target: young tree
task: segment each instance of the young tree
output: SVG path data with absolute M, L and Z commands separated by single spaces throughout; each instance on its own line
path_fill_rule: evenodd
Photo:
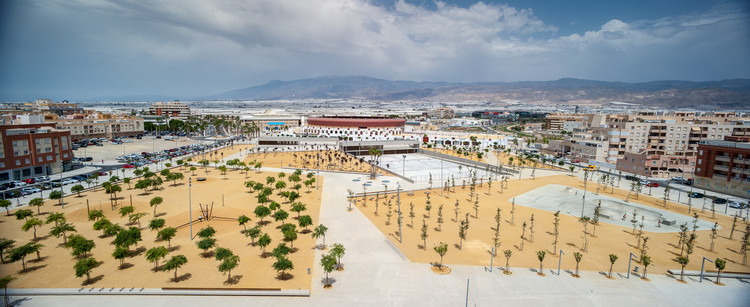
M 282 225 L 287 217 L 288 219 L 288 213 L 285 211 L 281 209 L 278 209 L 273 215 L 273 219 L 274 217 L 275 221 L 281 221 L 282 223 Z
M 90 221 L 99 221 L 99 219 L 104 218 L 104 215 L 102 210 L 92 210 L 89 212 L 88 219 Z
M 247 229 L 245 224 L 249 222 L 250 222 L 251 219 L 245 215 L 241 215 L 240 217 L 239 215 L 237 222 L 238 220 L 239 225 L 243 226 L 243 233 L 247 231 Z
M 149 224 L 148 228 L 151 230 L 156 231 L 158 235 L 159 230 L 165 226 L 165 220 L 163 219 L 154 219 L 150 221 Z
M 534 227 L 534 214 L 532 213 L 530 220 L 530 232 L 529 241 L 533 243 L 534 241 L 534 232 L 535 234 Z
M 129 254 L 128 250 L 126 248 L 122 247 L 115 247 L 115 249 L 112 254 L 113 258 L 120 261 L 120 263 L 119 268 L 123 268 L 125 259 Z
M 515 205 L 515 199 L 514 197 L 512 201 L 511 214 L 511 225 L 514 225 L 514 221 Z
M 443 266 L 443 258 L 445 254 L 446 254 L 448 250 L 448 246 L 446 243 L 442 242 L 441 242 L 436 246 L 434 248 L 435 252 L 440 256 L 440 262 L 439 269 L 442 270 Z
M 154 271 L 158 270 L 158 264 L 159 260 L 167 256 L 168 252 L 168 248 L 161 246 L 157 247 L 154 247 L 148 250 L 147 251 L 145 255 L 147 260 L 150 262 L 154 263 Z
M 647 270 L 648 266 L 650 266 L 652 262 L 651 258 L 647 255 L 642 255 L 640 260 L 644 268 L 643 271 L 643 275 L 642 279 L 647 279 Z
M 574 259 L 576 262 L 576 267 L 574 276 L 577 277 L 579 277 L 579 266 L 580 262 L 582 259 L 583 254 L 582 254 L 579 252 L 574 252 L 573 257 L 574 255 Z
M 214 247 L 216 242 L 217 241 L 213 238 L 209 237 L 205 238 L 204 238 L 196 243 L 196 244 L 198 248 L 203 250 L 202 256 L 205 257 L 209 257 L 208 250 Z
M 10 306 L 10 302 L 7 293 L 7 288 L 10 282 L 11 282 L 16 279 L 16 278 L 11 275 L 7 275 L 7 276 L 0 278 L 0 285 L 4 290 L 4 301 L 3 306 L 8 307 Z
M 613 266 L 616 261 L 618 258 L 618 256 L 614 254 L 610 254 L 609 257 L 609 258 L 611 265 L 610 265 L 608 277 L 611 279 L 612 278 L 612 274 Z
M 58 238 L 62 235 L 64 240 L 63 244 L 67 244 L 67 240 L 66 233 L 71 232 L 76 232 L 76 230 L 74 226 L 64 221 L 58 224 L 57 224 L 51 229 L 50 234 Z
M 9 209 L 9 208 L 12 204 L 13 203 L 6 199 L 0 199 L 0 207 L 4 208 L 6 211 L 6 215 L 10 216 Z
M 510 270 L 509 269 L 509 260 L 512 255 L 512 251 L 510 250 L 504 250 L 504 255 L 506 259 L 506 266 L 505 273 L 508 274 L 512 274 Z
M 538 274 L 543 276 L 544 275 L 543 270 L 543 261 L 545 257 L 546 253 L 547 252 L 543 250 L 539 250 L 538 252 L 537 250 L 537 256 L 540 262 L 540 269 Z
M 522 225 L 522 228 L 521 241 L 519 250 L 523 250 L 525 239 L 526 241 L 525 233 L 527 225 L 526 221 L 524 221 Z
M 138 225 L 139 230 L 141 227 L 140 219 L 148 215 L 149 214 L 144 212 L 140 212 L 138 213 L 134 213 L 129 217 L 129 221 L 131 224 L 135 223 L 139 224 Z
M 122 218 L 123 217 L 131 215 L 135 212 L 135 208 L 132 206 L 124 206 L 126 207 L 122 207 L 118 210 Z
M 174 270 L 174 281 L 177 281 L 177 269 L 181 268 L 183 265 L 187 263 L 187 258 L 183 255 L 175 255 L 177 256 L 172 256 L 165 264 L 162 268 L 163 271 L 167 271 Z
M 676 260 L 681 266 L 681 268 L 680 281 L 684 282 L 684 268 L 689 262 L 689 258 L 680 256 L 681 257 L 677 257 Z
M 314 229 L 312 235 L 314 239 L 316 239 L 320 237 L 323 237 L 323 243 L 322 248 L 325 249 L 325 235 L 328 229 L 328 228 L 321 224 Z
M 285 241 L 290 242 L 290 245 L 293 249 L 293 242 L 298 238 L 296 229 L 290 229 L 292 230 L 283 231 L 284 242 Z
M 462 250 L 462 241 L 466 239 L 466 235 L 468 227 L 468 223 L 464 220 L 461 220 L 459 224 L 459 237 L 460 239 L 459 250 Z
M 331 251 L 331 255 L 335 256 L 337 259 L 337 269 L 341 271 L 341 264 L 340 266 L 341 260 L 340 262 L 341 258 L 345 255 L 345 249 L 343 245 L 338 243 L 334 243 L 332 248 Z
M 277 262 L 273 263 L 273 267 L 276 271 L 280 273 L 280 278 L 281 280 L 285 280 L 285 272 L 286 270 L 290 270 L 294 268 L 293 263 L 287 258 L 283 256 L 281 257 L 277 257 Z
M 197 236 L 201 238 L 212 238 L 216 232 L 216 231 L 213 227 L 209 226 L 205 228 L 204 228 L 197 233 Z
M 44 204 L 44 202 L 42 198 L 34 198 L 29 201 L 29 206 L 32 206 L 37 208 L 37 214 L 40 214 L 40 209 Z
M 554 246 L 553 253 L 557 253 L 557 248 L 559 232 L 559 224 L 560 220 L 559 216 L 560 212 L 559 210 L 554 213 L 554 220 L 553 227 L 554 225 L 554 230 L 553 235 L 554 233 L 554 239 L 553 244 Z
M 112 243 L 116 246 L 124 247 L 129 250 L 130 246 L 139 244 L 137 243 L 143 240 L 142 238 L 140 229 L 134 227 L 130 227 L 129 229 L 118 232 L 116 237 Z
M 597 226 L 599 222 L 599 218 L 601 207 L 601 200 L 599 200 L 597 205 L 594 210 L 594 213 L 591 223 L 593 226 L 592 236 L 595 237 L 596 237 L 596 226 Z
M 279 243 L 276 248 L 273 249 L 271 253 L 275 258 L 282 257 L 287 255 L 291 252 L 291 248 L 289 247 L 284 243 Z
M 215 256 L 215 260 L 220 261 L 222 261 L 227 258 L 233 255 L 234 255 L 232 251 L 226 248 L 218 247 L 217 248 L 214 255 Z
M 168 247 L 171 248 L 171 239 L 175 237 L 176 233 L 176 229 L 172 227 L 168 227 L 161 230 L 157 232 L 157 238 L 160 240 L 167 240 L 168 242 Z
M 21 220 L 23 219 L 28 220 L 28 216 L 29 217 L 33 216 L 33 211 L 29 209 L 19 209 L 14 213 L 17 220 Z
M 584 227 L 583 232 L 584 238 L 584 242 L 583 251 L 587 251 L 588 242 L 587 231 L 587 226 L 590 221 L 590 218 L 586 216 L 579 218 L 579 222 L 581 222 L 582 223 Z
M 79 184 L 77 184 L 70 188 L 72 193 L 76 193 L 79 198 L 81 196 L 80 193 L 82 191 L 85 189 L 83 185 Z
M 254 245 L 255 245 L 255 239 L 259 237 L 261 234 L 262 233 L 261 230 L 260 226 L 255 226 L 244 232 L 244 233 L 246 236 L 251 238 L 252 240 L 251 244 Z
M 306 205 L 302 203 L 296 202 L 297 203 L 293 203 L 290 211 L 297 213 L 298 216 L 297 217 L 299 220 L 301 212 L 306 211 Z
M 22 226 L 21 229 L 24 231 L 28 231 L 28 230 L 33 228 L 34 230 L 33 232 L 34 240 L 37 240 L 36 231 L 37 227 L 43 225 L 42 221 L 35 217 L 33 217 L 25 222 Z
M 724 270 L 726 265 L 726 261 L 720 258 L 716 258 L 714 262 L 715 266 L 717 269 L 717 277 L 716 284 L 721 285 L 720 279 L 721 271 L 723 271 Z
M 267 207 L 262 205 L 259 205 L 255 208 L 254 213 L 260 220 L 260 225 L 263 225 L 263 218 L 271 214 L 271 210 Z
M 150 206 L 154 208 L 153 214 L 156 216 L 156 210 L 158 206 L 159 205 L 163 203 L 163 198 L 158 196 L 153 198 L 150 201 Z
M 86 274 L 86 284 L 90 283 L 90 274 L 91 270 L 98 266 L 100 264 L 92 257 L 79 260 L 74 266 L 75 272 L 75 277 L 81 277 Z
M 321 257 L 321 261 L 320 263 L 323 268 L 323 269 L 326 274 L 326 278 L 325 285 L 326 287 L 330 287 L 330 283 L 328 281 L 328 274 L 333 271 L 337 263 L 336 259 L 337 258 L 330 254 L 325 254 Z
M 441 204 L 438 209 L 438 217 L 437 221 L 438 225 L 438 231 L 442 231 L 441 230 L 442 223 L 444 223 L 443 214 L 442 215 L 443 204 Z
M 258 244 L 261 248 L 262 250 L 262 254 L 265 254 L 265 247 L 269 245 L 272 241 L 270 236 L 269 235 L 264 233 L 258 239 Z
M 0 263 L 5 263 L 5 260 L 3 256 L 6 252 L 13 249 L 14 248 L 15 240 L 4 238 L 0 238 Z
M 54 200 L 60 200 L 59 205 L 63 206 L 62 205 L 62 202 L 63 192 L 59 191 L 60 190 L 56 190 L 51 192 L 50 193 L 48 196 L 49 199 Z
M 423 246 L 426 251 L 426 239 L 428 236 L 427 230 L 428 230 L 425 219 L 423 219 L 423 225 L 422 225 L 420 237 L 423 241 Z
M 300 217 L 298 222 L 300 227 L 304 228 L 305 230 L 306 231 L 307 231 L 307 227 L 311 226 L 313 224 L 312 217 L 309 215 L 304 215 Z

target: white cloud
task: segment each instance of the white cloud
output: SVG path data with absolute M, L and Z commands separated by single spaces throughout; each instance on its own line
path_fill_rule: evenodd
M 363 0 L 300 1 L 296 0 L 212 1 L 195 0 L 129 1 L 50 0 L 34 2 L 30 17 L 20 21 L 18 36 L 34 37 L 34 44 L 20 45 L 17 54 L 23 54 L 20 48 L 35 49 L 35 59 L 10 56 L 0 57 L 0 64 L 20 70 L 0 73 L 0 80 L 24 76 L 23 61 L 48 61 L 49 84 L 62 77 L 85 81 L 96 76 L 103 87 L 155 93 L 207 94 L 275 79 L 292 79 L 324 75 L 365 75 L 391 79 L 463 81 L 500 81 L 554 79 L 567 76 L 626 81 L 648 79 L 710 79 L 737 70 L 736 76 L 748 76 L 750 62 L 741 54 L 750 52 L 750 29 L 747 12 L 723 7 L 702 14 L 666 17 L 658 20 L 613 20 L 584 33 L 556 37 L 557 28 L 539 19 L 529 10 L 479 2 L 464 9 L 438 1 L 434 10 L 398 0 L 393 7 L 380 7 Z M 75 65 L 59 61 L 52 53 L 64 54 L 78 60 Z M 53 51 L 38 50 L 44 44 L 55 45 Z M 689 67 L 698 60 L 706 68 Z M 39 76 L 28 73 L 28 80 L 38 80 Z M 98 59 L 86 67 L 90 58 Z

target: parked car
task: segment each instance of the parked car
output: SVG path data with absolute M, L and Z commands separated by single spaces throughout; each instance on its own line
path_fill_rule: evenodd
M 628 175 L 627 176 L 626 174 L 625 179 L 628 180 L 634 181 L 638 179 L 636 176 Z
M 35 193 L 38 193 L 42 191 L 41 189 L 34 187 L 25 187 L 20 190 L 27 195 Z
M 73 184 L 78 182 L 80 181 L 72 178 L 65 178 L 67 179 L 63 179 L 62 182 L 63 185 Z
M 729 207 L 738 209 L 742 209 L 743 208 L 745 204 L 742 203 L 736 200 L 731 200 L 727 203 L 729 203 Z
M 649 182 L 645 184 L 647 185 L 645 186 L 650 187 L 659 187 L 659 184 L 656 182 Z
M 727 199 L 723 198 L 718 198 L 718 197 L 714 199 L 714 203 L 719 204 L 726 204 L 728 202 Z
M 51 179 L 47 176 L 39 176 L 34 178 L 36 182 L 42 182 L 50 180 Z
M 34 178 L 27 178 L 29 179 L 24 179 L 23 182 L 27 184 L 32 184 L 36 182 Z
M 9 184 L 11 188 L 20 186 L 24 186 L 28 184 L 27 183 L 22 181 L 17 181 L 13 180 L 15 181 L 10 181 Z
M 134 168 L 134 165 L 132 164 L 126 164 L 121 167 L 125 168 Z
M 692 198 L 703 198 L 705 195 L 701 193 L 694 192 L 694 193 L 689 194 L 689 197 Z

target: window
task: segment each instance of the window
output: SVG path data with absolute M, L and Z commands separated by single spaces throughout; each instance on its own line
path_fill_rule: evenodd
M 16 160 L 16 165 L 18 166 L 22 165 L 21 164 L 20 160 Z

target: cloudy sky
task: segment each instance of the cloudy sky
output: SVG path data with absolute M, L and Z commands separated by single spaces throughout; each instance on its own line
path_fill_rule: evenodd
M 115 96 L 156 95 L 195 97 L 266 83 L 271 80 L 290 80 L 327 75 L 359 75 L 395 80 L 472 82 L 493 81 L 554 80 L 566 77 L 629 82 L 674 79 L 700 81 L 750 77 L 750 5 L 746 1 L 680 0 L 580 1 L 508 0 L 504 1 L 358 0 L 116 0 L 1 0 L 0 5 L 0 100 L 23 101 L 42 97 L 73 100 Z

